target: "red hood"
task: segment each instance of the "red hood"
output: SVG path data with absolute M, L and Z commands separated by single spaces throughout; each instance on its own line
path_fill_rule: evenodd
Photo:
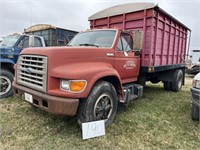
M 25 54 L 30 55 L 36 55 L 47 56 L 48 58 L 48 65 L 51 69 L 56 67 L 68 64 L 86 63 L 87 62 L 99 62 L 97 61 L 103 62 L 101 61 L 105 62 L 105 57 L 107 57 L 106 53 L 113 53 L 114 55 L 114 49 L 101 48 L 93 47 L 82 47 L 84 46 L 78 47 L 68 47 L 64 46 L 66 47 L 56 47 L 38 48 L 28 48 L 22 51 L 21 55 Z
M 102 49 L 106 50 L 105 49 L 105 48 L 87 47 L 82 47 L 84 46 L 78 47 L 68 47 L 64 46 L 62 47 L 51 47 L 41 48 L 43 47 L 35 48 L 28 48 L 23 50 L 21 54 L 41 55 L 44 56 L 56 58 L 62 59 L 62 58 L 66 59 L 66 58 L 70 59 L 77 58 L 82 58 L 97 57 L 102 57 L 101 55 L 103 51 Z M 105 55 L 104 56 L 105 58 Z
M 68 68 L 74 68 L 76 64 L 77 65 L 79 66 L 86 63 L 96 63 L 100 62 L 101 63 L 105 63 L 108 61 L 110 65 L 113 65 L 108 59 L 107 53 L 113 53 L 114 55 L 114 49 L 91 47 L 86 47 L 80 46 L 82 47 L 57 47 L 37 48 L 28 48 L 22 51 L 21 55 L 27 54 L 28 55 L 34 55 L 47 56 L 48 60 L 48 68 L 52 71 L 57 68 L 63 66 L 68 65 L 67 69 Z
M 22 51 L 21 55 L 34 55 L 47 56 L 48 58 L 48 93 L 54 95 L 66 96 L 66 92 L 61 91 L 60 88 L 60 79 L 74 79 L 76 80 L 83 79 L 89 82 L 91 79 L 90 85 L 88 82 L 88 87 L 86 91 L 87 95 L 89 92 L 89 90 L 92 86 L 93 82 L 96 82 L 92 80 L 94 76 L 101 77 L 104 72 L 105 74 L 105 71 L 109 72 L 113 71 L 112 67 L 114 64 L 114 57 L 109 57 L 108 58 L 107 53 L 113 53 L 114 55 L 114 49 L 108 48 L 86 47 L 81 47 L 83 46 L 79 47 L 58 47 L 36 48 L 28 48 Z M 76 94 L 71 94 L 71 93 L 67 96 L 77 96 Z M 109 75 L 113 75 L 110 72 Z M 85 97 L 82 95 L 77 95 L 81 96 Z

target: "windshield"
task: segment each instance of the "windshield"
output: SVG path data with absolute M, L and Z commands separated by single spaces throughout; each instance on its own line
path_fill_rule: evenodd
M 6 46 L 10 47 L 14 45 L 18 40 L 20 37 L 20 35 L 12 35 L 8 36 L 4 39 L 3 40 L 0 44 L 0 46 Z
M 87 46 L 104 47 L 110 47 L 108 48 L 112 47 L 113 43 L 116 33 L 116 31 L 114 30 L 100 30 L 98 31 L 92 31 L 80 33 L 74 37 L 68 45 L 69 46 Z

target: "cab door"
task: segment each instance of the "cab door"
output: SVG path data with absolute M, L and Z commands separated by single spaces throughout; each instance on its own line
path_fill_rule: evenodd
M 120 75 L 123 84 L 124 83 L 136 81 L 139 73 L 140 63 L 140 57 L 135 55 L 135 53 L 133 49 L 133 39 L 131 34 L 125 32 L 121 32 L 119 37 L 118 42 L 116 46 L 115 55 L 115 68 L 118 72 Z
M 15 52 L 14 56 L 16 61 L 17 61 L 18 57 L 19 56 L 21 51 L 25 48 L 28 48 L 29 46 L 29 37 L 25 35 L 23 35 L 19 41 L 18 40 L 18 44 L 17 42 L 15 48 Z
M 14 56 L 15 64 L 17 60 L 19 55 L 22 50 L 29 47 L 30 46 L 29 41 L 29 36 L 22 36 L 18 43 L 16 43 L 15 47 Z M 39 37 L 35 36 L 34 37 L 34 46 L 32 47 L 43 47 L 43 45 L 42 41 Z

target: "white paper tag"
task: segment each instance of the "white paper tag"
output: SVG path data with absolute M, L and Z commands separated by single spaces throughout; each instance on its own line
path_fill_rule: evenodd
M 99 120 L 101 121 L 96 121 L 84 123 L 82 123 L 82 137 L 83 139 L 87 139 L 101 136 L 105 135 L 105 121 L 103 120 Z

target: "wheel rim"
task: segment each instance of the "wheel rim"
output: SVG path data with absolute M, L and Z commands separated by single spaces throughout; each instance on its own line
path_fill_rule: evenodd
M 182 85 L 182 78 L 183 77 L 179 76 L 178 81 L 178 88 L 180 89 Z
M 94 119 L 97 120 L 107 120 L 111 115 L 113 108 L 113 100 L 111 96 L 107 94 L 104 94 L 100 96 L 97 100 L 94 107 Z
M 2 95 L 6 93 L 10 90 L 11 86 L 11 82 L 9 78 L 5 76 L 0 76 L 0 95 Z

